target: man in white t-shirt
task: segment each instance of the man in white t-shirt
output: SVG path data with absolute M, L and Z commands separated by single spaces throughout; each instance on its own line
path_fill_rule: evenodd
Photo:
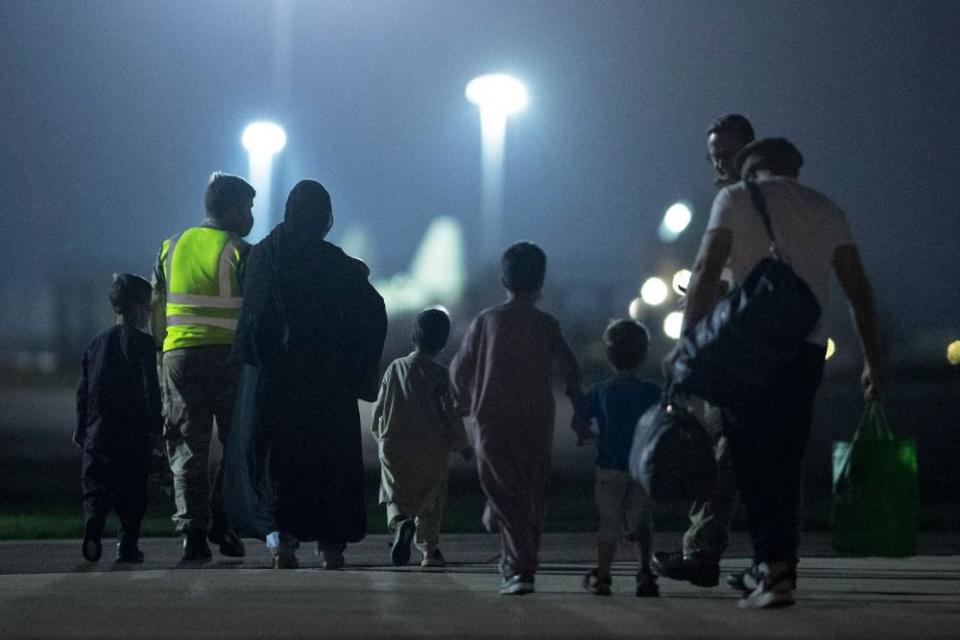
M 810 429 L 815 395 L 822 377 L 826 337 L 821 323 L 814 329 L 798 359 L 783 371 L 776 393 L 777 416 L 761 424 L 754 418 L 723 410 L 723 430 L 730 441 L 739 492 L 747 514 L 754 550 L 754 567 L 740 579 L 745 591 L 739 605 L 745 608 L 792 605 L 796 578 L 801 464 Z M 796 181 L 803 157 L 786 139 L 761 139 L 746 146 L 735 159 L 742 178 L 755 180 L 766 202 L 780 254 L 809 286 L 823 309 L 827 303 L 828 277 L 834 269 L 850 305 L 865 357 L 862 379 L 865 399 L 874 400 L 881 387 L 878 372 L 880 353 L 872 291 L 843 212 L 825 196 Z M 716 196 L 688 289 L 683 327 L 693 326 L 709 313 L 716 301 L 717 284 L 724 267 L 728 266 L 736 282 L 742 282 L 758 262 L 769 255 L 770 238 L 744 184 L 738 183 L 722 189 Z M 664 363 L 669 369 L 676 356 L 672 351 Z

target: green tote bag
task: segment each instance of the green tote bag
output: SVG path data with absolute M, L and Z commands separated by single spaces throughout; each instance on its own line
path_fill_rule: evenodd
M 915 439 L 898 439 L 890 429 L 884 409 L 877 402 L 869 402 L 852 440 L 848 442 L 839 441 L 833 443 L 833 546 L 840 552 L 851 555 L 899 557 L 913 555 L 916 548 L 919 502 L 917 449 Z

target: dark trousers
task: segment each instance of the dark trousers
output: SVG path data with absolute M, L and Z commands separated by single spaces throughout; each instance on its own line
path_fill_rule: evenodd
M 83 474 L 81 478 L 82 498 L 86 534 L 100 538 L 107 517 L 111 510 L 115 512 L 120 522 L 118 537 L 121 547 L 137 547 L 142 522 L 147 506 L 148 471 L 148 452 L 131 451 L 122 463 L 108 466 L 99 461 L 97 456 L 85 450 Z
M 736 415 L 727 410 L 723 411 L 723 428 L 732 446 L 734 470 L 740 495 L 746 511 L 756 562 L 796 562 L 799 543 L 799 528 L 802 461 L 809 436 L 816 392 L 822 378 L 825 351 L 823 347 L 807 344 L 793 365 L 787 369 L 773 392 L 776 400 L 771 414 L 763 417 Z

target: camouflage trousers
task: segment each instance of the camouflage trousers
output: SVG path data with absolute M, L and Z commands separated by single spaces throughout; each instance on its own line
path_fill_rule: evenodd
M 164 430 L 165 447 L 173 476 L 176 512 L 173 516 L 177 532 L 203 532 L 226 526 L 222 504 L 222 471 L 219 464 L 214 470 L 210 466 L 210 449 L 215 421 L 219 442 L 225 446 L 231 421 L 236 393 L 238 368 L 232 359 L 230 345 L 216 345 L 171 350 L 163 354 Z
M 683 537 L 683 552 L 685 556 L 694 555 L 705 555 L 719 560 L 727 548 L 732 517 L 737 506 L 738 496 L 732 456 L 727 438 L 721 432 L 719 409 L 707 406 L 704 423 L 714 439 L 714 448 L 718 469 L 717 485 L 713 493 L 708 499 L 695 501 L 692 505 L 689 514 L 691 524 Z

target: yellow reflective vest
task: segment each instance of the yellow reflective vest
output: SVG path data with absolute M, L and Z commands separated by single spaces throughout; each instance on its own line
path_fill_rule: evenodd
M 163 343 L 163 351 L 196 346 L 232 344 L 242 305 L 242 295 L 237 275 L 241 257 L 241 249 L 247 245 L 234 233 L 211 227 L 194 227 L 162 242 L 159 259 L 165 282 L 165 309 L 166 333 Z

